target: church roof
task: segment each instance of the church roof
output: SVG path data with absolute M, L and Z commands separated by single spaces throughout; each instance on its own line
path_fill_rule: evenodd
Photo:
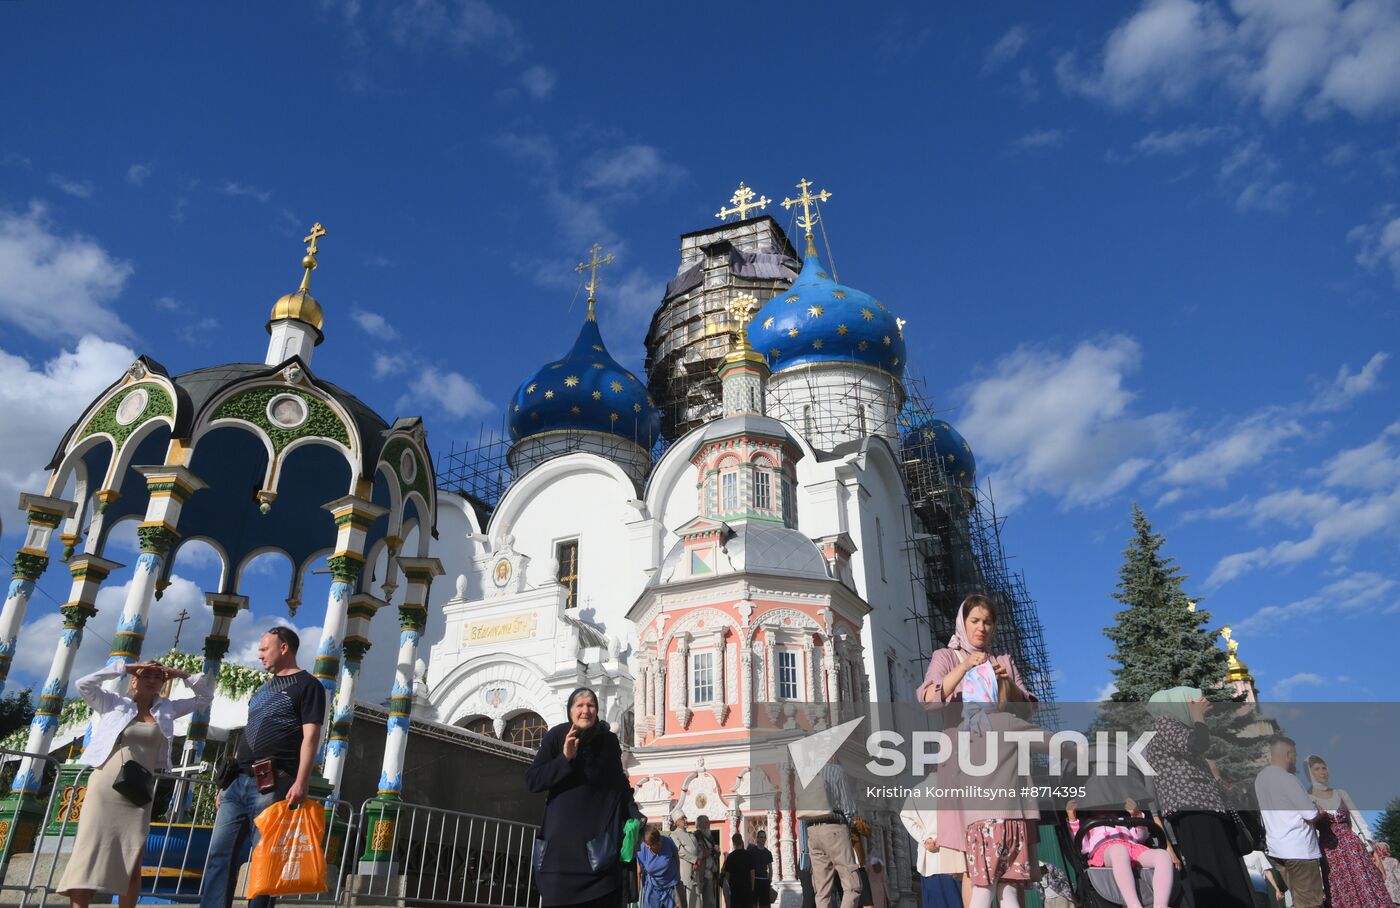
M 814 543 L 800 531 L 769 522 L 744 520 L 726 524 L 735 534 L 725 542 L 725 551 L 720 556 L 717 574 L 744 573 L 820 579 L 830 579 L 825 560 Z M 660 568 L 647 583 L 650 587 L 671 581 L 685 553 L 684 541 L 677 541 L 669 551 Z
M 905 367 L 905 345 L 900 326 L 893 314 L 866 292 L 835 282 L 817 256 L 809 251 L 799 276 L 787 291 L 775 295 L 758 313 L 748 331 L 752 347 L 767 356 L 773 373 L 798 366 L 821 363 L 850 363 L 871 367 L 901 378 Z
M 645 384 L 611 357 L 604 346 L 596 318 L 589 312 L 572 347 L 562 358 L 545 364 L 523 381 L 511 399 L 508 415 L 509 430 L 513 441 L 549 431 L 582 429 L 614 434 L 633 441 L 645 449 L 650 449 L 659 434 L 660 416 L 649 395 Z

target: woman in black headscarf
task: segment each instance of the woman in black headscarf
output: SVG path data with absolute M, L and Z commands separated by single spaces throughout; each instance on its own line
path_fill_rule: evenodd
M 548 791 L 543 825 L 536 848 L 544 850 L 537 862 L 535 878 L 545 908 L 561 906 L 588 906 L 592 908 L 619 908 L 623 903 L 625 878 L 619 859 L 622 827 L 632 808 L 630 787 L 622 763 L 619 739 L 598 716 L 598 698 L 592 690 L 580 687 L 568 697 L 567 708 L 570 721 L 551 728 L 545 735 L 535 759 L 525 776 L 528 788 L 534 792 Z

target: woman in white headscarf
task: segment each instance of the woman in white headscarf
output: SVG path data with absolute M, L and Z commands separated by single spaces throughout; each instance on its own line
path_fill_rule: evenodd
M 1177 839 L 1173 860 L 1185 864 L 1183 876 L 1194 894 L 1196 904 L 1220 908 L 1253 908 L 1253 889 L 1235 845 L 1235 832 L 1225 799 L 1205 757 L 1212 736 L 1204 721 L 1209 705 L 1200 689 L 1182 686 L 1155 692 L 1146 707 L 1154 717 L 1153 736 L 1143 753 L 1154 771 L 1159 811 L 1171 823 Z

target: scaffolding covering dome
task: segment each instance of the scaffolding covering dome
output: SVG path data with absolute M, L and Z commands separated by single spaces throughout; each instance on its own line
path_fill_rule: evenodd
M 926 419 L 915 424 L 901 434 L 901 447 L 907 460 L 909 456 L 937 457 L 948 477 L 961 485 L 969 485 L 976 481 L 976 460 L 968 443 L 952 425 L 941 419 Z
M 660 415 L 648 394 L 646 385 L 609 355 L 603 343 L 596 319 L 590 311 L 572 348 L 560 359 L 547 363 L 523 381 L 511 399 L 508 422 L 511 439 L 516 440 L 550 431 L 589 430 L 612 434 L 628 439 L 649 450 L 659 434 Z
M 864 292 L 835 282 L 816 254 L 809 254 L 796 281 L 784 292 L 777 294 L 760 310 L 748 331 L 753 348 L 765 354 L 774 373 L 801 365 L 824 363 L 852 363 L 880 370 L 900 379 L 905 369 L 905 345 L 899 321 L 883 305 Z

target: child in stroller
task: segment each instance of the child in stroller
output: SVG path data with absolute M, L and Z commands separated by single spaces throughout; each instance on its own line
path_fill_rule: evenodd
M 1127 908 L 1143 908 L 1142 896 L 1150 892 L 1153 908 L 1170 908 L 1177 890 L 1172 856 L 1166 848 L 1152 846 L 1165 839 L 1159 826 L 1147 817 L 1134 800 L 1126 799 L 1122 813 L 1095 811 L 1081 818 L 1075 801 L 1068 802 L 1065 812 L 1068 830 L 1073 839 L 1072 852 L 1080 865 L 1081 902 L 1086 905 L 1109 905 Z M 1141 884 L 1134 874 L 1134 867 L 1143 870 Z

